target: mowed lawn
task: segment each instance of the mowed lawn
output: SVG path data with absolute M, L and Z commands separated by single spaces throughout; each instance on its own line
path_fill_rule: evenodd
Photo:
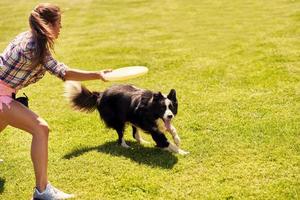
M 130 126 L 127 128 L 125 137 L 132 149 L 124 149 L 116 144 L 117 134 L 112 130 L 106 128 L 96 113 L 87 114 L 73 111 L 63 96 L 63 82 L 51 75 L 47 75 L 39 82 L 20 91 L 19 96 L 24 92 L 30 99 L 30 108 L 41 116 L 46 119 L 51 129 L 49 144 L 49 180 L 57 187 L 77 195 L 77 199 L 88 200 L 137 199 L 285 199 L 300 199 L 300 18 L 300 0 L 294 0 L 185 0 L 77 0 L 51 1 L 57 4 L 64 10 L 60 39 L 57 41 L 55 58 L 71 67 L 89 70 L 97 70 L 132 65 L 144 65 L 149 67 L 149 74 L 120 84 L 130 83 L 136 86 L 166 93 L 172 88 L 176 89 L 179 102 L 179 112 L 173 123 L 182 139 L 181 147 L 191 153 L 185 157 L 156 149 L 150 136 L 142 134 L 152 144 L 141 146 L 132 139 Z M 5 162 L 0 165 L 0 199 L 30 199 L 35 184 L 32 164 L 30 158 L 31 135 L 10 127 L 0 133 L 0 156 Z M 38 2 L 29 0 L 0 0 L 0 50 L 1 52 L 17 33 L 28 30 L 28 16 L 31 10 Z M 91 89 L 100 91 L 116 83 L 104 83 L 100 81 L 90 81 L 83 83 Z

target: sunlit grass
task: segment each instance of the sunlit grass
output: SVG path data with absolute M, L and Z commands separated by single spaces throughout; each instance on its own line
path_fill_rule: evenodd
M 172 88 L 176 89 L 179 100 L 179 112 L 174 124 L 182 139 L 182 148 L 191 152 L 185 157 L 172 154 L 154 148 L 154 141 L 151 145 L 141 146 L 135 143 L 131 136 L 130 127 L 126 131 L 126 137 L 133 149 L 127 150 L 117 146 L 115 142 L 117 137 L 115 132 L 106 128 L 100 120 L 97 113 L 86 114 L 73 111 L 63 96 L 63 82 L 49 75 L 39 82 L 23 90 L 30 98 L 30 108 L 48 121 L 51 128 L 51 134 L 49 148 L 49 179 L 56 186 L 66 191 L 75 193 L 79 199 L 263 199 L 300 199 L 300 64 L 299 60 L 300 50 L 299 36 L 300 4 L 298 0 L 270 1 L 198 1 L 194 0 L 182 1 L 177 0 L 157 1 L 128 0 L 120 1 L 79 1 L 54 1 L 64 10 L 61 35 L 56 47 L 56 58 L 71 67 L 90 70 L 94 70 L 132 65 L 145 65 L 149 67 L 149 73 L 144 77 L 127 81 L 137 86 L 166 93 Z M 0 165 L 0 199 L 29 199 L 34 185 L 34 177 L 30 156 L 30 135 L 13 128 L 8 128 L 0 134 L 0 157 L 6 161 Z M 1 17 L 0 24 L 0 48 L 4 49 L 11 39 L 20 32 L 28 29 L 28 14 L 38 1 L 12 1 L 1 0 L 0 5 Z M 84 82 L 92 90 L 103 90 L 114 83 L 105 83 L 98 81 Z M 148 135 L 147 140 L 152 141 Z

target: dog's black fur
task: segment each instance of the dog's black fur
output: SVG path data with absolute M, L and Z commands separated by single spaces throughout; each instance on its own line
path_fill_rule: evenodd
M 67 88 L 67 95 L 70 99 L 75 109 L 78 109 L 82 111 L 90 112 L 97 109 L 101 117 L 107 126 L 107 127 L 115 129 L 118 134 L 118 141 L 121 145 L 123 138 L 123 134 L 126 122 L 132 124 L 133 136 L 136 140 L 137 127 L 150 134 L 158 147 L 164 148 L 169 146 L 169 141 L 159 128 L 157 122 L 158 119 L 162 119 L 170 122 L 173 117 L 177 114 L 178 106 L 176 95 L 176 92 L 173 88 L 166 97 L 159 92 L 155 93 L 149 90 L 140 89 L 130 85 L 116 85 L 109 88 L 102 92 L 91 92 L 86 87 L 82 86 L 78 83 L 71 83 Z

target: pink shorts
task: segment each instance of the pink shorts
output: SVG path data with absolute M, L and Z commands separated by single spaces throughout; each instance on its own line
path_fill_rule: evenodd
M 3 104 L 4 104 L 10 108 L 10 104 L 12 101 L 13 100 L 12 95 L 14 93 L 16 93 L 16 90 L 10 87 L 4 82 L 0 80 L 0 110 L 1 112 L 3 108 Z

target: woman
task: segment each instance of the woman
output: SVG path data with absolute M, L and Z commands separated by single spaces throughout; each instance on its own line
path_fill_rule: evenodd
M 50 51 L 53 50 L 54 40 L 58 38 L 61 27 L 61 15 L 60 8 L 51 4 L 39 4 L 31 13 L 29 18 L 30 30 L 20 34 L 11 42 L 0 57 L 0 132 L 9 125 L 32 134 L 31 157 L 35 173 L 36 183 L 33 196 L 34 199 L 51 200 L 71 198 L 73 195 L 66 194 L 53 187 L 48 181 L 47 174 L 48 152 L 48 144 L 49 128 L 47 122 L 35 113 L 14 99 L 13 97 L 16 92 L 24 87 L 36 82 L 42 78 L 47 71 L 63 80 L 74 80 L 79 81 L 100 79 L 104 82 L 103 74 L 111 70 L 105 70 L 97 72 L 93 72 L 73 69 L 69 68 L 65 65 L 56 61 L 52 56 Z

